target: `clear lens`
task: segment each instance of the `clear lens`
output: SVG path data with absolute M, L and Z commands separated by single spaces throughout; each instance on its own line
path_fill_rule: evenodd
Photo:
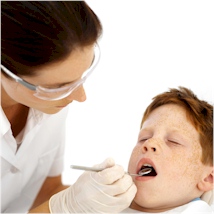
M 87 78 L 85 78 L 78 81 L 69 86 L 61 88 L 55 89 L 47 89 L 40 86 L 37 87 L 36 91 L 37 92 L 33 95 L 41 99 L 46 100 L 58 100 L 66 97 L 72 93 L 74 91 L 80 86 L 83 84 L 86 79 Z
M 36 93 L 33 95 L 41 99 L 46 100 L 57 100 L 62 99 L 68 96 L 81 85 L 82 85 L 92 72 L 98 63 L 100 58 L 100 50 L 98 45 L 96 45 L 94 49 L 95 54 L 94 55 L 94 59 L 92 64 L 90 68 L 84 72 L 84 73 L 81 79 L 71 84 L 61 88 L 52 89 L 48 89 L 41 86 L 37 86 L 36 89 Z

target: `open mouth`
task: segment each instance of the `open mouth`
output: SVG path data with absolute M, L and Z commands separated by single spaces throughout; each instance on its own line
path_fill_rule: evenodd
M 152 165 L 148 164 L 143 164 L 138 173 L 140 176 L 156 176 L 157 174 L 155 170 Z

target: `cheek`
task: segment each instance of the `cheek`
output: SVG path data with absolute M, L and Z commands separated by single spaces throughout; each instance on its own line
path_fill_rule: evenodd
M 15 84 L 5 85 L 4 88 L 8 96 L 13 100 L 18 103 L 20 103 L 29 107 L 36 108 L 40 108 L 44 107 L 42 106 L 47 107 L 52 105 L 53 104 L 47 101 L 44 101 L 37 98 L 33 95 L 34 92 L 29 90 L 25 88 L 22 87 L 25 87 L 20 85 L 13 83 Z
M 129 162 L 128 169 L 130 172 L 134 172 L 133 171 L 136 167 L 137 162 L 138 158 L 141 153 L 140 150 L 140 146 L 138 145 L 136 145 L 133 150 L 130 157 Z
M 18 85 L 19 84 L 14 81 L 10 81 L 4 78 L 4 79 L 1 80 L 1 84 L 8 95 L 11 95 L 15 93 L 17 89 Z
M 201 169 L 203 168 L 202 165 L 201 160 L 200 162 L 201 158 L 201 154 L 197 151 L 193 151 L 192 156 L 190 156 L 188 157 L 186 162 L 187 162 L 185 169 L 185 170 L 184 174 L 192 179 L 193 183 L 194 181 L 196 182 L 201 177 L 202 173 Z
M 170 172 L 169 175 L 170 179 L 174 180 L 179 178 L 180 179 L 186 179 L 186 181 L 191 180 L 192 182 L 197 181 L 201 173 L 199 170 L 198 170 L 201 165 L 200 160 L 201 155 L 200 151 L 198 147 L 197 148 L 195 147 L 196 148 L 191 148 L 190 150 L 179 152 L 175 155 L 175 154 L 170 157 L 167 158 L 169 159 L 165 161 L 171 164 L 167 166 L 170 167 L 171 174 Z
M 2 83 L 3 86 L 5 91 L 9 97 L 11 97 L 13 100 L 18 101 L 16 100 L 29 99 L 27 98 L 32 97 L 33 92 L 29 90 L 23 86 L 18 83 L 17 83 L 14 81 L 6 81 Z

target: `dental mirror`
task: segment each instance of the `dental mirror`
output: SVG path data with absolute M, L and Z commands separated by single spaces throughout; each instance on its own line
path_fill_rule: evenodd
M 73 165 L 69 166 L 73 169 L 81 170 L 90 171 L 98 172 L 104 170 L 104 168 L 100 168 L 90 167 L 75 165 Z M 142 168 L 144 169 L 140 170 L 138 174 L 135 174 L 127 172 L 125 173 L 128 174 L 131 176 L 143 176 L 150 173 L 152 170 L 151 168 Z

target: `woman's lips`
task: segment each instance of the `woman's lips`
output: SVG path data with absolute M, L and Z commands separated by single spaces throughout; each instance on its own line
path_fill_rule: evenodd
M 64 105 L 58 106 L 55 107 L 57 108 L 64 108 L 70 104 L 71 103 L 73 102 L 71 102 L 69 103 Z
M 58 108 L 62 108 L 66 107 L 66 105 L 64 106 L 55 106 Z

